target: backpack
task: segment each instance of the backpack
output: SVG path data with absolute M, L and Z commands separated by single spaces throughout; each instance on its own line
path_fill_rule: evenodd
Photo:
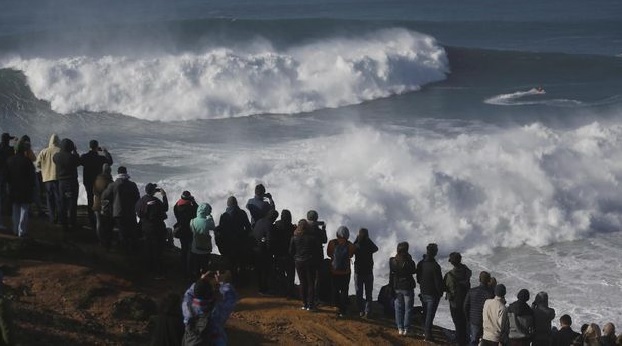
M 212 252 L 212 246 L 211 237 L 208 229 L 202 227 L 197 230 L 191 222 L 191 227 L 194 235 L 193 239 L 195 248 L 200 251 L 208 252 Z
M 350 261 L 349 250 L 348 242 L 341 244 L 337 243 L 334 249 L 332 261 L 332 265 L 334 270 L 343 271 L 348 271 L 350 265 Z

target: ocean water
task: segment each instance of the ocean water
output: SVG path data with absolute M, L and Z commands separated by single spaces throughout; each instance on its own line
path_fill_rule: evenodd
M 172 198 L 189 189 L 199 201 L 209 201 L 218 216 L 224 209 L 227 196 L 236 195 L 241 202 L 251 197 L 254 185 L 263 182 L 274 196 L 278 209 L 289 208 L 296 220 L 316 208 L 332 234 L 339 225 L 347 225 L 353 232 L 365 226 L 381 249 L 376 256 L 376 286 L 386 283 L 388 261 L 399 241 L 409 241 L 415 258 L 420 258 L 428 242 L 438 242 L 443 269 L 448 271 L 447 254 L 461 250 L 464 261 L 473 271 L 487 270 L 507 286 L 510 303 L 520 288 L 547 292 L 558 316 L 568 312 L 577 323 L 620 321 L 622 288 L 622 184 L 622 34 L 620 1 L 527 1 L 521 2 L 482 0 L 466 3 L 392 0 L 252 1 L 75 1 L 51 2 L 39 0 L 5 5 L 0 15 L 0 130 L 32 136 L 36 148 L 43 148 L 52 132 L 74 139 L 82 152 L 91 138 L 97 138 L 141 186 L 151 181 L 163 186 Z M 452 327 L 446 302 L 442 302 L 436 322 Z

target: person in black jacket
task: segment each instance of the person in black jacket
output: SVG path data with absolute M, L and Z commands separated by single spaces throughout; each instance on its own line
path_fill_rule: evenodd
M 20 237 L 27 237 L 27 227 L 29 208 L 33 200 L 33 196 L 35 188 L 35 171 L 33 163 L 26 155 L 30 148 L 30 142 L 21 142 L 17 147 L 17 152 L 14 156 L 10 157 L 7 163 L 7 179 L 9 186 L 9 197 L 12 203 L 13 213 L 13 230 L 14 234 Z
M 121 165 L 117 170 L 118 173 L 114 182 L 108 185 L 101 198 L 107 205 L 112 207 L 112 215 L 115 225 L 119 228 L 120 234 L 120 241 L 127 252 L 136 249 L 138 236 L 135 207 L 136 203 L 140 198 L 139 190 L 136 184 L 130 180 L 130 176 L 127 173 L 127 168 Z
M 438 252 L 438 248 L 437 244 L 431 243 L 426 248 L 426 254 L 423 258 L 417 265 L 417 280 L 420 286 L 420 296 L 424 312 L 423 327 L 426 341 L 433 341 L 432 330 L 433 322 L 439 303 L 444 291 L 444 287 L 441 269 L 435 258 Z
M 412 322 L 412 315 L 414 299 L 414 290 L 416 283 L 412 275 L 416 273 L 416 265 L 408 251 L 410 245 L 406 242 L 402 242 L 397 245 L 397 253 L 395 257 L 390 258 L 389 264 L 390 270 L 390 283 L 392 284 L 395 294 L 395 318 L 398 329 L 399 335 L 403 336 L 407 336 Z
M 278 216 L 278 212 L 272 208 L 265 216 L 256 222 L 253 228 L 253 235 L 255 239 L 254 255 L 255 259 L 254 263 L 257 276 L 258 288 L 260 294 L 268 294 L 270 289 L 270 275 L 273 264 L 273 258 L 268 248 L 268 234 L 273 233 L 274 223 Z
M 277 283 L 282 283 L 282 288 L 284 295 L 291 298 L 295 296 L 294 288 L 295 276 L 295 265 L 293 257 L 289 252 L 289 245 L 296 227 L 292 222 L 291 212 L 285 208 L 281 213 L 281 218 L 274 225 L 268 235 L 267 241 L 269 250 L 274 257 L 275 265 L 275 271 L 277 278 Z
M 232 275 L 233 282 L 236 286 L 241 287 L 246 283 L 247 279 L 246 267 L 252 262 L 252 249 L 254 245 L 254 239 L 252 236 L 252 228 L 246 212 L 239 207 L 237 199 L 231 195 L 227 200 L 227 210 L 220 216 L 219 223 L 215 231 L 215 241 L 220 253 L 229 265 Z
M 494 293 L 490 286 L 491 276 L 488 272 L 482 271 L 479 275 L 480 286 L 470 289 L 465 298 L 464 306 L 465 316 L 467 316 L 468 323 L 470 330 L 470 344 L 473 346 L 477 346 L 483 334 L 483 307 L 486 300 L 494 298 Z
M 6 228 L 2 221 L 3 218 L 6 212 L 7 214 L 9 209 L 8 186 L 6 178 L 7 160 L 15 154 L 15 149 L 10 145 L 10 141 L 16 139 L 8 133 L 2 133 L 0 145 L 0 230 Z
M 534 330 L 534 318 L 533 311 L 527 303 L 530 296 L 528 289 L 521 289 L 517 295 L 517 300 L 509 305 L 506 311 L 508 316 L 509 326 L 509 330 L 508 337 L 511 346 L 529 346 L 531 342 L 531 338 Z M 571 343 L 565 345 L 569 346 Z
M 100 173 L 104 164 L 112 165 L 113 161 L 111 156 L 105 148 L 100 148 L 97 140 L 91 140 L 89 143 L 89 152 L 80 156 L 80 163 L 83 167 L 83 184 L 87 194 L 88 212 L 89 222 L 94 230 L 96 227 L 95 215 L 92 209 L 93 205 L 93 186 L 97 177 Z M 99 154 L 101 150 L 103 152 L 103 156 Z
M 378 248 L 374 242 L 370 239 L 368 229 L 364 228 L 361 228 L 354 244 L 356 248 L 355 254 L 354 271 L 354 279 L 355 283 L 357 304 L 359 311 L 359 315 L 366 318 L 370 317 L 371 310 L 371 306 L 373 299 L 372 294 L 374 278 L 373 273 L 373 269 L 374 263 L 373 258 L 373 254 L 378 251 Z M 363 293 L 365 293 L 365 301 L 363 298 Z
M 166 226 L 164 222 L 167 219 L 168 203 L 166 192 L 153 183 L 148 183 L 145 188 L 146 194 L 136 203 L 135 208 L 136 214 L 140 219 L 140 225 L 146 241 L 146 250 L 148 266 L 156 276 L 156 278 L 161 278 L 164 273 L 163 260 L 162 256 L 166 240 Z M 160 193 L 162 197 L 162 201 L 153 195 Z
M 194 198 L 189 191 L 183 191 L 181 196 L 174 206 L 173 211 L 177 221 L 174 227 L 176 233 L 175 235 L 180 241 L 181 266 L 186 278 L 190 279 L 190 273 L 188 269 L 189 253 L 193 238 L 191 229 L 190 228 L 190 221 L 196 217 L 198 206 Z
M 468 345 L 467 324 L 463 308 L 465 298 L 470 288 L 470 280 L 472 273 L 470 269 L 465 265 L 461 263 L 461 254 L 457 252 L 452 252 L 449 257 L 449 262 L 453 265 L 453 269 L 446 273 L 443 281 L 446 289 L 446 298 L 449 302 L 450 306 L 450 311 L 456 332 L 456 343 L 460 345 Z
M 77 213 L 77 202 L 79 189 L 78 182 L 78 176 L 77 167 L 80 166 L 80 159 L 75 146 L 72 140 L 65 138 L 60 142 L 60 151 L 54 155 L 53 160 L 56 166 L 59 193 L 60 197 L 59 220 L 63 226 L 63 230 L 67 231 L 76 227 Z
M 315 252 L 319 243 L 318 239 L 309 232 L 309 225 L 305 219 L 298 221 L 298 225 L 290 242 L 289 252 L 294 257 L 295 265 L 300 284 L 300 294 L 303 304 L 302 310 L 316 311 L 315 301 L 316 303 L 315 290 L 315 278 L 317 271 L 315 260 Z
M 580 338 L 581 334 L 573 331 L 571 327 L 572 323 L 572 318 L 566 314 L 561 316 L 559 320 L 560 324 L 560 329 L 554 334 L 553 341 L 553 346 L 569 346 L 574 344 L 574 342 Z

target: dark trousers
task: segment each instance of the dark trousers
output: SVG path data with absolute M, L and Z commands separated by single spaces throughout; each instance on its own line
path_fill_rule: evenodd
M 499 342 L 490 341 L 485 339 L 481 339 L 480 345 L 483 346 L 499 346 Z
M 340 314 L 346 314 L 348 303 L 349 296 L 348 291 L 349 291 L 350 273 L 342 275 L 332 275 L 332 279 L 333 297 L 335 304 L 338 309 Z
M 257 281 L 259 292 L 264 293 L 269 292 L 272 267 L 273 267 L 272 258 L 270 254 L 266 252 L 262 251 L 255 251 L 255 269 L 257 277 Z
M 124 217 L 120 217 L 114 218 L 115 224 L 119 230 L 119 239 L 122 246 L 126 251 L 136 250 L 138 246 L 137 228 L 137 224 L 136 217 L 132 215 Z
M 147 267 L 151 272 L 157 276 L 164 275 L 163 255 L 165 240 L 164 235 L 159 232 L 150 232 L 146 233 L 145 240 L 145 244 Z
M 482 325 L 472 324 L 473 323 L 469 324 L 470 330 L 470 345 L 472 346 L 476 346 L 478 345 L 483 333 L 483 327 Z
M 462 308 L 458 307 L 450 307 L 450 311 L 451 315 L 455 328 L 456 333 L 455 336 L 457 345 L 468 345 L 467 330 L 467 324 L 466 317 Z M 458 304 L 459 306 L 462 304 Z
M 192 238 L 190 237 L 181 237 L 180 240 L 180 246 L 181 266 L 182 270 L 186 279 L 190 279 L 189 262 L 189 253 L 191 246 L 192 242 Z
M 59 208 L 62 202 L 60 200 L 60 195 L 58 185 L 58 181 L 49 181 L 44 183 L 45 188 L 46 192 L 46 200 L 49 216 L 50 222 L 54 223 L 59 221 Z
M 96 220 L 94 212 L 92 208 L 93 206 L 93 197 L 94 199 L 93 190 L 93 183 L 88 184 L 84 183 L 84 187 L 86 191 L 88 208 L 87 208 L 89 224 L 94 230 L 96 226 Z
M 295 266 L 298 276 L 300 284 L 300 296 L 302 297 L 303 305 L 308 308 L 315 308 L 316 293 L 315 289 L 315 285 L 317 269 L 312 260 L 306 261 L 296 261 Z
M 278 280 L 274 280 L 279 286 L 278 288 L 280 293 L 288 297 L 293 297 L 295 294 L 294 290 L 295 272 L 295 266 L 294 261 L 292 257 L 287 255 L 283 255 L 281 256 L 275 257 L 275 270 Z
M 509 345 L 512 346 L 530 346 L 531 342 L 530 339 L 509 339 Z
M 369 273 L 365 274 L 355 273 L 354 277 L 356 290 L 357 307 L 358 307 L 360 313 L 364 313 L 369 314 L 371 311 L 371 307 L 373 299 L 372 295 L 373 285 L 374 278 L 373 273 Z M 365 299 L 363 299 L 363 294 L 365 294 Z
M 79 186 L 77 180 L 72 179 L 58 180 L 60 199 L 60 215 L 59 220 L 65 231 L 76 226 L 77 214 L 77 202 Z
M 113 228 L 114 226 L 114 221 L 110 216 L 104 215 L 99 211 L 95 212 L 96 220 L 96 233 L 101 245 L 105 248 L 109 249 L 111 245 Z

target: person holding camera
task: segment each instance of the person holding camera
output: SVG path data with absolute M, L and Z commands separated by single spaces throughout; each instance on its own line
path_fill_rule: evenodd
M 164 274 L 163 259 L 163 252 L 166 239 L 166 226 L 164 221 L 167 217 L 168 203 L 166 192 L 153 183 L 148 183 L 145 188 L 146 194 L 135 205 L 136 215 L 140 218 L 141 228 L 146 240 L 146 250 L 148 265 L 157 278 L 162 278 Z M 162 201 L 155 196 L 156 193 L 160 193 L 162 197 Z
M 105 148 L 101 148 L 97 140 L 90 140 L 89 145 L 90 151 L 80 156 L 80 163 L 83 167 L 83 184 L 87 194 L 88 214 L 89 221 L 92 228 L 96 230 L 96 220 L 93 208 L 93 186 L 98 175 L 102 172 L 102 168 L 104 164 L 113 165 L 113 160 L 110 154 Z
M 53 156 L 53 160 L 56 166 L 56 171 L 58 182 L 58 186 L 60 198 L 59 215 L 59 219 L 65 232 L 75 228 L 77 221 L 77 202 L 79 190 L 77 169 L 80 164 L 80 158 L 74 143 L 71 139 L 65 138 L 60 142 L 60 151 Z
M 258 184 L 255 188 L 255 196 L 248 200 L 246 207 L 249 211 L 251 215 L 251 223 L 253 227 L 256 222 L 266 216 L 270 210 L 276 210 L 275 204 L 270 193 L 266 193 L 266 190 L 263 184 Z
M 189 279 L 188 260 L 188 256 L 190 248 L 192 244 L 192 232 L 190 228 L 190 221 L 196 217 L 198 206 L 194 198 L 189 191 L 183 191 L 180 198 L 173 207 L 174 214 L 177 221 L 174 227 L 174 237 L 178 238 L 180 241 L 181 266 L 185 276 Z

